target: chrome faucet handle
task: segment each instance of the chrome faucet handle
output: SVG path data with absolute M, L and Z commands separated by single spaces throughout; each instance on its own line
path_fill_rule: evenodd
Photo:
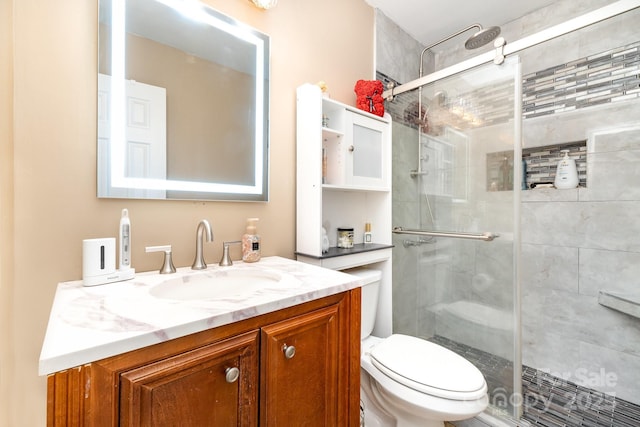
M 202 219 L 199 223 L 197 227 L 196 238 L 196 252 L 194 261 L 191 268 L 194 270 L 199 270 L 206 269 L 207 265 L 204 259 L 203 250 L 203 242 L 205 235 L 208 242 L 212 242 L 214 239 L 210 224 L 206 219 Z
M 164 259 L 163 264 L 159 271 L 160 274 L 169 274 L 177 272 L 172 261 L 172 249 L 171 245 L 165 245 L 163 246 L 149 246 L 145 248 L 146 253 L 155 252 L 164 252 Z
M 229 266 L 233 265 L 233 263 L 230 257 L 229 250 L 229 246 L 232 244 L 239 244 L 242 242 L 238 240 L 239 241 L 235 241 L 223 242 L 223 254 L 221 259 L 219 263 L 219 266 Z

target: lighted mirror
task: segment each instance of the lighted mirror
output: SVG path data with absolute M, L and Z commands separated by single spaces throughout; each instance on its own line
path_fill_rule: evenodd
M 99 34 L 97 130 L 98 197 L 134 198 L 267 201 L 268 195 L 269 37 L 197 1 L 169 0 L 99 0 Z

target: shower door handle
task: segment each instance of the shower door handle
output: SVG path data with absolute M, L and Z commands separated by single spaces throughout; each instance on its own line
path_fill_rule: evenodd
M 453 232 L 444 232 L 427 230 L 405 229 L 401 227 L 393 227 L 392 232 L 396 234 L 404 234 L 439 237 L 454 238 L 477 240 L 487 241 L 491 241 L 500 236 L 499 235 L 491 232 L 477 233 Z

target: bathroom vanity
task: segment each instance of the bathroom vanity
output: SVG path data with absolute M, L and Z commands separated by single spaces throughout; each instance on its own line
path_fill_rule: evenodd
M 255 264 L 238 263 L 231 267 L 214 266 L 200 272 L 180 268 L 175 275 L 139 274 L 131 281 L 85 288 L 80 281 L 58 285 L 40 361 L 40 375 L 48 375 L 48 426 L 90 425 L 121 426 L 179 425 L 186 426 L 222 425 L 263 426 L 299 425 L 338 426 L 359 425 L 360 282 L 354 276 L 278 257 L 268 257 Z M 257 285 L 246 284 L 245 279 Z

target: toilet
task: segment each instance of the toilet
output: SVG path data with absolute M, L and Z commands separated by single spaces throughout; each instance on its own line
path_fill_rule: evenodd
M 443 347 L 422 339 L 400 334 L 394 334 L 386 338 L 371 336 L 376 318 L 381 271 L 363 268 L 349 270 L 348 273 L 358 276 L 363 284 L 362 291 L 361 362 L 361 425 L 369 427 L 443 427 L 445 421 L 454 421 L 472 418 L 482 412 L 488 406 L 487 386 L 482 373 L 466 359 Z

